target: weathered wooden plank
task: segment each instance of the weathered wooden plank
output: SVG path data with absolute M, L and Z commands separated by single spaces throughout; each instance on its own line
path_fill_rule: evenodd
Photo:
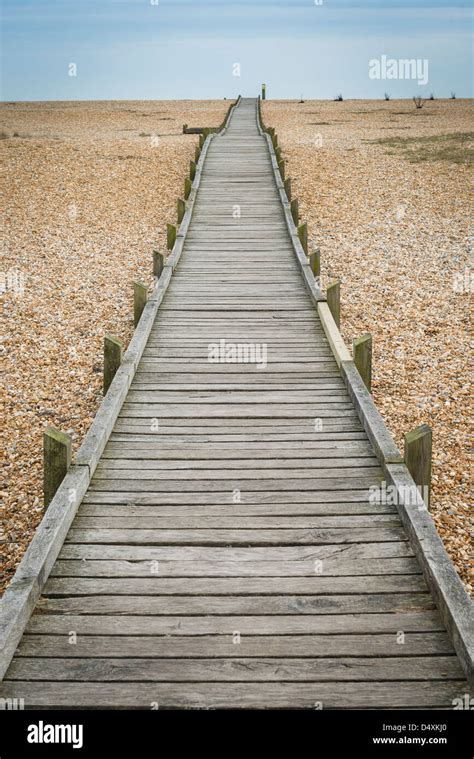
M 336 526 L 336 521 L 343 519 L 346 526 L 365 525 L 368 521 L 373 524 L 383 519 L 396 520 L 399 524 L 399 518 L 394 506 L 373 504 L 358 502 L 344 504 L 340 503 L 304 504 L 290 503 L 282 505 L 274 504 L 250 504 L 242 503 L 228 504 L 164 504 L 144 505 L 131 503 L 125 500 L 121 503 L 101 503 L 99 498 L 95 498 L 99 503 L 92 503 L 94 499 L 90 498 L 79 507 L 76 525 L 81 526 L 92 525 L 91 519 L 127 519 L 127 524 L 133 525 L 133 520 L 147 520 L 147 525 L 154 526 L 154 520 L 167 520 L 177 528 L 184 520 L 200 520 L 200 526 L 205 525 L 212 521 L 214 525 L 225 526 L 223 520 L 231 520 L 236 527 L 255 523 L 270 525 L 271 521 L 278 519 L 285 523 L 296 525 L 310 524 L 315 525 Z
M 429 593 L 411 594 L 317 595 L 285 596 L 281 595 L 199 596 L 161 596 L 155 597 L 142 594 L 138 595 L 99 595 L 71 597 L 54 597 L 42 598 L 34 614 L 47 615 L 53 614 L 78 615 L 151 615 L 156 616 L 181 615 L 279 615 L 393 613 L 410 611 L 415 612 L 435 609 L 435 605 Z
M 185 388 L 178 390 L 163 389 L 158 391 L 137 387 L 135 383 L 128 393 L 128 402 L 133 403 L 191 403 L 289 403 L 310 403 L 314 402 L 331 404 L 336 403 L 350 404 L 349 397 L 343 388 L 338 387 L 334 388 L 318 387 L 302 390 L 266 390 L 262 387 L 251 392 L 242 389 L 221 391 L 213 388 L 198 391 Z
M 271 309 L 275 299 L 264 300 L 260 298 L 255 305 L 254 301 L 247 303 L 242 303 L 240 299 L 236 299 L 235 303 L 214 303 L 210 304 L 203 300 L 202 305 L 194 302 L 185 303 L 181 303 L 179 309 L 172 306 L 168 306 L 163 309 L 163 321 L 168 316 L 178 315 L 185 312 L 187 318 L 194 320 L 201 318 L 219 314 L 225 314 L 227 318 L 231 319 L 237 317 L 243 312 L 249 313 L 259 312 L 263 315 L 270 317 L 276 316 L 277 313 Z M 313 315 L 305 300 L 300 302 L 287 302 L 279 308 L 278 313 L 285 312 L 291 315 L 293 321 L 296 319 L 305 320 L 312 317 Z
M 158 575 L 146 578 L 48 578 L 43 595 L 47 597 L 62 596 L 66 597 L 116 595 L 177 596 L 208 595 L 226 596 L 269 595 L 285 593 L 296 597 L 306 594 L 317 594 L 322 599 L 335 594 L 355 595 L 357 604 L 363 601 L 363 595 L 376 594 L 387 594 L 389 602 L 404 604 L 407 598 L 412 598 L 416 601 L 418 596 L 424 597 L 427 592 L 427 586 L 422 575 L 391 575 L 336 577 L 317 575 L 310 577 L 290 577 L 214 578 L 211 584 L 208 578 L 164 578 Z
M 332 577 L 349 576 L 354 577 L 371 575 L 380 576 L 419 575 L 420 571 L 418 563 L 413 557 L 401 558 L 393 558 L 384 556 L 380 558 L 364 558 L 363 562 L 358 559 L 325 558 L 296 561 L 270 560 L 241 561 L 237 560 L 182 561 L 157 559 L 139 559 L 121 560 L 116 557 L 109 560 L 101 560 L 96 557 L 77 560 L 59 559 L 51 572 L 51 577 L 69 577 L 150 578 L 153 571 L 158 572 L 160 577 L 179 578 L 191 578 L 195 577 L 210 578 L 225 578 L 236 577 L 250 579 L 257 577 L 292 577 L 297 578 L 310 577 L 319 576 Z
M 95 559 L 100 560 L 109 559 L 134 561 L 139 560 L 152 561 L 163 560 L 183 562 L 203 561 L 207 562 L 232 561 L 243 563 L 247 561 L 302 561 L 311 564 L 311 574 L 325 572 L 325 563 L 332 558 L 337 561 L 372 558 L 405 557 L 414 555 L 407 541 L 400 541 L 343 545 L 339 544 L 307 547 L 302 546 L 243 547 L 150 546 L 73 544 L 64 544 L 59 559 Z M 315 560 L 322 561 L 322 567 L 315 568 Z
M 295 376 L 294 385 L 290 384 L 289 378 L 281 377 L 281 372 L 265 371 L 265 376 L 259 378 L 252 372 L 250 378 L 240 376 L 232 381 L 225 377 L 217 378 L 217 385 L 212 383 L 212 378 L 207 374 L 201 382 L 194 377 L 183 377 L 181 384 L 171 382 L 160 374 L 144 380 L 142 370 L 133 381 L 133 390 L 159 390 L 171 392 L 206 392 L 210 393 L 218 391 L 263 392 L 269 388 L 274 392 L 291 391 L 309 391 L 314 390 L 317 394 L 324 390 L 345 392 L 340 380 L 335 372 L 317 372 L 314 376 L 309 372 L 303 370 L 297 374 L 307 375 L 299 379 Z
M 158 373 L 151 368 L 141 368 L 135 373 L 136 382 L 150 382 L 158 385 L 162 383 L 170 384 L 179 382 L 181 376 L 181 388 L 186 389 L 197 383 L 206 383 L 206 389 L 215 390 L 215 383 L 225 385 L 225 389 L 229 389 L 229 384 L 237 384 L 236 390 L 244 389 L 245 383 L 252 385 L 252 390 L 259 389 L 260 386 L 274 386 L 277 390 L 281 385 L 286 385 L 292 379 L 296 388 L 301 383 L 307 385 L 301 390 L 307 390 L 308 386 L 317 388 L 324 387 L 327 383 L 332 385 L 339 379 L 336 368 L 330 370 L 326 369 L 310 370 L 300 367 L 295 367 L 294 372 L 280 371 L 274 371 L 273 367 L 267 367 L 264 372 L 257 370 L 250 364 L 248 370 L 235 372 L 230 371 L 220 372 L 216 368 L 200 372 L 194 370 L 188 374 L 181 373 L 178 367 L 172 371 L 160 372 Z
M 298 421 L 284 420 L 276 421 L 274 427 L 269 428 L 265 419 L 259 420 L 258 425 L 247 424 L 238 420 L 229 420 L 224 433 L 219 427 L 223 424 L 218 420 L 206 419 L 185 427 L 185 421 L 170 419 L 159 422 L 158 430 L 151 430 L 160 433 L 150 438 L 150 420 L 140 419 L 132 422 L 118 420 L 115 427 L 115 432 L 110 435 L 110 442 L 143 442 L 147 440 L 151 443 L 162 441 L 164 445 L 172 445 L 177 442 L 182 446 L 204 443 L 247 443 L 261 444 L 297 441 L 302 449 L 315 443 L 326 443 L 330 447 L 333 442 L 346 441 L 366 441 L 366 437 L 357 421 L 342 421 L 327 419 L 321 424 L 316 425 L 308 420 Z M 283 423 L 290 422 L 291 426 Z
M 96 472 L 109 472 L 123 470 L 129 470 L 155 472 L 163 470 L 168 473 L 172 471 L 210 469 L 214 471 L 222 469 L 226 470 L 246 468 L 248 473 L 249 468 L 253 469 L 257 466 L 255 458 L 238 458 L 238 453 L 234 459 L 225 458 L 221 460 L 210 456 L 204 459 L 193 458 L 189 460 L 168 458 L 164 460 L 159 455 L 153 456 L 152 452 L 141 450 L 136 457 L 124 458 L 112 456 L 103 460 Z M 303 458 L 275 458 L 258 460 L 258 471 L 262 472 L 268 469 L 275 470 L 281 469 L 284 477 L 289 471 L 303 469 L 312 477 L 315 471 L 319 477 L 324 475 L 318 471 L 322 469 L 325 473 L 341 469 L 355 468 L 359 473 L 366 474 L 371 467 L 379 467 L 379 463 L 374 456 L 356 457 L 341 454 L 336 458 Z
M 160 356 L 163 358 L 187 358 L 208 359 L 209 345 L 213 345 L 212 341 L 206 341 L 190 346 L 181 346 L 178 344 L 175 348 L 170 348 L 169 345 L 164 345 L 158 342 L 149 343 L 146 354 L 152 356 Z M 280 363 L 293 360 L 297 363 L 303 363 L 314 356 L 314 348 L 306 347 L 302 346 L 297 348 L 292 348 L 288 346 L 281 346 L 271 345 L 266 341 L 267 357 Z M 341 378 L 337 378 L 337 382 L 333 382 L 337 389 L 342 390 L 347 398 L 347 393 Z M 329 356 L 329 352 L 322 347 L 322 351 L 317 354 L 322 355 Z M 278 392 L 279 388 L 272 389 L 272 392 Z M 182 390 L 179 386 L 174 392 Z M 135 383 L 133 383 L 132 390 L 135 389 Z M 179 339 L 175 341 L 179 343 Z
M 265 657 L 271 651 L 273 657 L 289 656 L 320 657 L 332 656 L 387 657 L 411 657 L 415 655 L 428 656 L 452 654 L 452 646 L 445 632 L 407 633 L 404 637 L 404 643 L 400 644 L 393 634 L 310 635 L 266 636 L 246 635 L 238 646 L 230 635 L 178 636 L 126 636 L 78 635 L 76 644 L 71 645 L 65 635 L 25 635 L 20 643 L 16 657 L 40 656 L 45 657 L 92 658 L 99 657 L 173 658 L 182 656 L 232 659 L 242 657 Z
M 276 479 L 266 478 L 244 479 L 243 473 L 237 471 L 235 479 L 225 479 L 219 478 L 205 479 L 195 478 L 191 480 L 187 477 L 172 479 L 144 479 L 133 474 L 133 479 L 121 479 L 112 475 L 108 476 L 104 475 L 104 480 L 95 476 L 90 485 L 90 491 L 132 492 L 137 496 L 141 493 L 152 492 L 156 493 L 215 492 L 227 493 L 231 503 L 235 491 L 251 491 L 255 492 L 264 491 L 268 493 L 276 491 L 285 492 L 299 492 L 321 490 L 338 490 L 342 492 L 357 490 L 363 491 L 367 497 L 370 487 L 380 488 L 381 477 L 376 475 L 358 476 L 341 476 L 326 478 Z
M 159 373 L 163 372 L 176 373 L 185 367 L 188 374 L 196 373 L 201 374 L 211 373 L 216 375 L 229 373 L 234 375 L 258 373 L 265 372 L 268 367 L 270 371 L 277 373 L 281 372 L 286 373 L 293 370 L 302 374 L 314 372 L 320 374 L 334 374 L 334 362 L 317 361 L 313 362 L 303 362 L 298 366 L 270 361 L 265 367 L 263 360 L 251 362 L 212 363 L 206 360 L 198 361 L 147 357 L 140 362 L 140 371 Z M 312 403 L 292 403 L 287 401 L 286 405 L 280 402 L 282 406 L 287 405 L 290 410 L 295 407 L 305 407 L 311 413 Z M 314 398 L 313 405 L 317 406 L 317 398 Z M 124 404 L 127 408 L 131 405 L 127 401 Z M 347 399 L 347 405 L 351 405 Z
M 362 430 L 362 426 L 357 418 L 322 417 L 318 416 L 322 421 L 316 425 L 313 416 L 291 418 L 275 414 L 271 417 L 262 417 L 257 420 L 245 418 L 232 418 L 226 419 L 224 424 L 221 418 L 203 417 L 197 424 L 196 420 L 185 417 L 170 417 L 164 420 L 159 428 L 160 432 L 164 429 L 172 430 L 176 434 L 229 434 L 234 431 L 241 434 L 249 433 L 254 434 L 259 433 L 261 437 L 270 434 L 291 433 L 312 433 L 312 439 L 322 440 L 327 432 L 343 433 L 356 431 L 363 434 L 360 439 L 367 439 Z M 114 430 L 131 425 L 147 427 L 150 432 L 150 419 L 145 417 L 135 419 L 131 422 L 118 419 Z M 223 426 L 226 432 L 221 431 Z
M 251 283 L 240 283 L 236 282 L 230 283 L 215 283 L 210 284 L 205 280 L 193 280 L 193 284 L 185 282 L 181 283 L 175 281 L 169 288 L 169 303 L 172 296 L 178 303 L 182 298 L 184 303 L 189 299 L 199 298 L 211 296 L 230 296 L 234 298 L 241 298 L 239 297 L 252 298 L 259 297 L 265 293 L 267 297 L 289 296 L 296 297 L 301 295 L 300 284 L 296 278 L 293 282 L 286 283 L 282 281 L 278 283 L 266 282 L 265 284 Z
M 378 462 L 371 457 L 353 458 L 340 457 L 336 459 L 326 459 L 327 465 L 317 460 L 296 459 L 284 460 L 275 459 L 256 462 L 252 459 L 223 460 L 222 462 L 209 460 L 177 461 L 162 462 L 155 459 L 124 460 L 108 459 L 99 464 L 94 477 L 102 479 L 112 476 L 125 479 L 157 479 L 173 480 L 177 479 L 200 480 L 237 478 L 244 470 L 246 479 L 275 479 L 291 477 L 295 479 L 316 477 L 333 479 L 352 476 L 361 477 L 382 475 Z
M 36 658 L 21 658 L 14 660 L 8 674 L 8 680 L 97 682 L 216 682 L 334 682 L 349 681 L 353 682 L 390 681 L 427 681 L 437 680 L 442 681 L 463 680 L 463 673 L 454 655 L 434 657 L 415 657 L 331 659 L 327 658 L 274 658 L 196 659 L 144 659 L 107 658 L 77 659 L 59 658 L 43 660 Z
M 203 492 L 141 493 L 123 491 L 119 492 L 109 491 L 89 491 L 84 495 L 83 503 L 108 504 L 122 504 L 130 507 L 142 505 L 171 507 L 175 505 L 198 507 L 216 506 L 229 508 L 232 504 L 233 513 L 240 514 L 249 513 L 246 507 L 251 507 L 250 513 L 268 513 L 268 509 L 275 506 L 281 514 L 282 507 L 297 506 L 299 513 L 308 513 L 308 507 L 323 508 L 327 505 L 344 508 L 346 504 L 354 504 L 356 508 L 364 505 L 364 513 L 387 509 L 386 505 L 377 501 L 370 503 L 368 491 L 360 490 L 330 491 L 322 489 L 318 491 L 281 492 L 277 491 L 253 491 L 249 489 L 240 493 L 240 500 L 215 491 Z M 393 504 L 387 507 L 393 509 Z
M 183 294 L 170 295 L 166 300 L 166 307 L 163 311 L 164 317 L 170 312 L 176 312 L 194 310 L 205 313 L 210 312 L 240 310 L 248 312 L 253 312 L 255 296 L 237 292 L 234 290 L 233 294 L 220 294 L 215 290 L 208 294 L 195 290 L 193 294 L 188 296 Z M 286 310 L 300 314 L 305 313 L 309 318 L 311 313 L 308 307 L 306 299 L 287 293 L 285 298 Z M 257 300 L 259 307 L 256 311 L 272 309 L 276 296 L 267 290 L 265 295 L 261 294 Z
M 228 340 L 241 341 L 257 340 L 262 341 L 274 339 L 282 335 L 284 325 L 285 340 L 291 340 L 293 336 L 298 336 L 315 339 L 319 338 L 319 332 L 305 321 L 296 319 L 291 327 L 280 322 L 280 329 L 276 320 L 270 322 L 266 319 L 255 319 L 250 320 L 246 314 L 242 314 L 240 319 L 233 317 L 233 328 L 224 320 L 215 320 L 210 317 L 202 318 L 198 321 L 194 318 L 187 316 L 184 311 L 182 316 L 178 317 L 164 318 L 159 320 L 159 326 L 163 331 L 166 326 L 166 333 L 176 339 L 180 339 L 186 335 L 190 337 L 196 336 L 213 341 L 224 337 Z
M 332 404 L 289 404 L 236 404 L 232 405 L 222 404 L 205 404 L 189 405 L 151 403 L 145 404 L 124 402 L 120 414 L 120 418 L 147 418 L 160 416 L 160 418 L 189 419 L 216 418 L 223 420 L 232 419 L 255 419 L 266 418 L 271 420 L 276 417 L 292 419 L 331 418 L 357 420 L 357 415 L 350 403 Z
M 81 529 L 148 529 L 227 529 L 231 530 L 242 529 L 312 529 L 337 528 L 347 530 L 351 528 L 363 528 L 372 529 L 376 527 L 400 527 L 400 520 L 397 514 L 370 514 L 363 516 L 342 515 L 338 516 L 294 516 L 290 515 L 246 517 L 233 516 L 233 510 L 229 516 L 208 516 L 172 515 L 168 516 L 154 515 L 133 516 L 128 513 L 123 516 L 111 516 L 110 514 L 98 516 L 77 516 L 72 526 Z
M 210 529 L 119 529 L 93 528 L 89 529 L 71 528 L 64 544 L 102 544 L 145 545 L 149 546 L 160 545 L 199 545 L 203 546 L 222 545 L 272 545 L 276 546 L 337 544 L 387 542 L 406 539 L 402 526 L 390 527 L 317 529 L 313 528 L 303 529 Z
M 136 406 L 142 408 L 158 404 L 162 407 L 174 406 L 178 403 L 184 407 L 199 410 L 201 404 L 221 406 L 225 404 L 232 407 L 242 405 L 250 406 L 254 404 L 271 411 L 273 403 L 284 409 L 303 403 L 323 405 L 330 411 L 346 410 L 351 409 L 351 402 L 344 393 L 337 390 L 330 391 L 326 390 L 310 392 L 304 391 L 295 391 L 295 398 L 290 390 L 272 394 L 268 393 L 268 398 L 265 397 L 265 391 L 260 391 L 264 397 L 259 401 L 258 396 L 258 391 L 251 395 L 244 391 L 236 392 L 228 391 L 229 399 L 227 404 L 225 398 L 226 392 L 222 393 L 211 390 L 205 393 L 182 390 L 182 400 L 177 393 L 166 391 L 152 391 L 135 389 L 130 391 L 126 409 L 132 409 Z
M 444 631 L 444 626 L 436 611 L 427 610 L 419 612 L 354 614 L 261 615 L 243 616 L 239 615 L 225 616 L 196 616 L 112 615 L 34 614 L 27 623 L 26 632 L 37 634 L 68 634 L 72 629 L 83 635 L 193 635 L 214 634 L 231 635 L 237 630 L 242 636 L 260 634 L 268 635 L 364 633 L 391 633 L 395 636 L 400 632 L 421 632 Z
M 366 441 L 352 440 L 332 441 L 309 441 L 305 447 L 300 442 L 288 441 L 242 442 L 209 442 L 205 445 L 186 439 L 184 448 L 177 445 L 172 447 L 164 440 L 156 440 L 148 434 L 142 436 L 142 440 L 122 440 L 109 442 L 102 456 L 102 460 L 113 459 L 111 460 L 159 459 L 163 462 L 167 461 L 232 460 L 241 460 L 244 453 L 254 461 L 267 459 L 294 460 L 295 452 L 298 452 L 298 461 L 309 459 L 314 460 L 314 465 L 322 460 L 332 460 L 337 456 L 351 458 L 356 457 L 373 458 L 373 451 Z
M 7 683 L 0 687 L 0 697 L 24 698 L 26 707 L 71 707 L 94 708 L 98 706 L 133 709 L 149 709 L 154 704 L 159 704 L 161 708 L 265 708 L 298 708 L 302 709 L 329 708 L 452 708 L 454 699 L 462 697 L 467 685 L 462 679 L 445 682 L 425 682 L 401 681 L 387 686 L 387 682 L 361 682 L 355 687 L 343 682 L 317 683 L 155 683 L 128 683 L 126 687 L 119 683 L 62 683 L 60 690 L 57 683 L 18 681 Z

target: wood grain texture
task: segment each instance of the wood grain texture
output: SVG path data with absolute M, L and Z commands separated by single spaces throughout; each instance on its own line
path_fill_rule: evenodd
M 350 358 L 331 322 L 298 237 L 270 138 L 258 125 L 255 99 L 241 99 L 231 112 L 222 133 L 206 140 L 173 247 L 160 278 L 164 288 L 146 304 L 119 391 L 111 394 L 113 416 L 99 413 L 79 460 L 95 474 L 60 538 L 44 587 L 0 689 L 1 698 L 23 697 L 26 708 L 152 708 L 257 708 L 448 708 L 468 687 L 447 631 L 396 507 L 383 497 L 381 487 L 386 471 L 384 456 L 398 454 L 369 400 L 352 381 Z
M 0 697 L 25 698 L 25 708 L 38 707 L 68 707 L 93 708 L 98 704 L 107 707 L 130 709 L 150 709 L 158 704 L 161 708 L 196 709 L 213 709 L 244 708 L 248 709 L 285 708 L 311 709 L 400 708 L 416 709 L 425 708 L 452 708 L 454 699 L 462 697 L 465 690 L 465 682 L 456 679 L 444 682 L 426 680 L 421 682 L 405 681 L 392 682 L 388 681 L 347 683 L 343 682 L 289 683 L 234 682 L 230 683 L 127 683 L 126 687 L 121 683 L 103 683 L 72 681 L 61 683 L 20 681 L 8 682 L 0 687 Z

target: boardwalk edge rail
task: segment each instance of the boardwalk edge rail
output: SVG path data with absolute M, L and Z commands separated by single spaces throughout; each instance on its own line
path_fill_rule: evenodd
M 278 163 L 270 136 L 265 132 L 261 122 L 260 111 L 260 99 L 258 97 L 256 117 L 258 130 L 262 136 L 266 138 L 267 144 L 269 149 L 272 166 L 276 183 L 284 213 L 285 220 L 298 265 L 302 273 L 305 285 L 310 295 L 312 301 L 316 305 L 321 301 L 326 300 L 316 282 L 307 257 L 301 243 L 296 226 L 291 213 L 291 206 L 285 191 L 284 185 L 278 167 Z
M 206 137 L 197 166 L 191 192 L 186 203 L 186 211 L 179 227 L 175 243 L 143 311 L 123 359 L 74 460 L 44 515 L 26 552 L 0 602 L 0 681 L 2 681 L 33 610 L 61 548 L 113 428 L 136 371 L 160 306 L 171 280 L 172 274 L 180 258 L 191 219 L 205 160 L 209 146 L 216 133 L 211 133 Z M 230 108 L 219 133 L 224 134 L 230 122 L 234 110 L 240 103 L 240 96 Z
M 290 209 L 290 204 L 284 188 L 271 138 L 264 130 L 258 97 L 256 112 L 257 125 L 261 135 L 266 138 L 276 182 L 296 257 L 312 300 L 317 309 L 324 331 L 360 420 L 369 438 L 386 477 L 387 492 L 392 494 L 412 548 L 420 564 L 425 578 L 454 646 L 470 685 L 474 685 L 474 606 L 463 585 L 446 550 L 433 521 L 395 443 L 359 373 L 321 292 L 316 285 L 312 271 L 300 242 Z

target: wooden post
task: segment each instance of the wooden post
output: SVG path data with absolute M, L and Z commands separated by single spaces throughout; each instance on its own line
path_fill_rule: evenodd
M 430 504 L 431 472 L 432 450 L 432 430 L 427 424 L 423 424 L 405 434 L 405 463 L 414 481 L 418 488 L 422 488 L 422 496 L 426 506 L 429 510 Z
M 175 244 L 177 231 L 175 226 L 171 224 L 167 223 L 167 248 L 168 250 L 172 250 Z
M 319 248 L 316 248 L 309 258 L 311 269 L 315 278 L 320 278 L 320 252 Z
M 185 214 L 186 208 L 186 204 L 184 200 L 180 198 L 178 198 L 177 203 L 177 220 L 178 224 L 180 224 Z
M 191 160 L 190 163 L 190 167 L 189 172 L 191 181 L 192 180 L 194 180 L 196 172 L 196 164 L 195 162 Z
M 340 281 L 336 281 L 338 282 L 333 283 L 327 287 L 327 292 L 326 297 L 328 306 L 330 310 L 334 320 L 338 328 L 340 327 Z
M 261 99 L 264 100 L 266 99 L 266 84 L 262 84 L 262 94 Z
M 72 449 L 72 440 L 70 436 L 52 427 L 47 427 L 43 434 L 43 463 L 44 471 L 43 484 L 44 506 L 48 507 L 61 483 L 64 478 L 71 463 Z
M 196 146 L 195 151 L 195 156 L 194 160 L 197 165 L 198 162 L 201 154 L 201 150 L 199 146 Z
M 353 340 L 353 352 L 354 362 L 358 371 L 368 390 L 371 392 L 372 368 L 372 336 L 370 333 L 366 333 L 359 338 Z
M 153 277 L 159 278 L 163 270 L 165 259 L 164 255 L 160 252 L 155 250 L 153 252 Z
M 271 138 L 273 144 L 273 138 L 275 135 L 275 128 L 273 127 L 268 127 L 267 130 L 267 132 Z
M 285 165 L 283 160 L 280 160 L 278 163 L 278 169 L 279 169 L 282 180 L 284 181 L 285 175 Z
M 282 160 L 282 154 L 281 149 L 282 148 L 279 147 L 275 148 L 275 156 L 278 163 Z
M 297 228 L 297 233 L 304 251 L 307 256 L 308 252 L 308 243 L 307 222 L 300 224 Z
M 187 178 L 185 178 L 184 183 L 184 197 L 186 201 L 188 199 L 191 192 L 192 187 L 192 183 L 191 179 Z
M 292 192 L 291 187 L 291 178 L 287 178 L 284 182 L 284 186 L 285 192 L 287 196 L 288 201 L 292 202 L 291 201 Z
M 139 322 L 144 308 L 147 302 L 148 295 L 148 291 L 146 286 L 138 282 L 133 282 L 134 298 L 134 327 L 136 328 Z
M 106 334 L 104 338 L 104 355 L 103 378 L 103 394 L 106 394 L 119 367 L 122 361 L 123 351 L 123 346 L 120 340 L 110 334 Z
M 278 146 L 278 137 L 273 128 L 272 139 L 272 143 L 275 151 Z
M 299 203 L 297 199 L 295 199 L 291 201 L 291 206 L 290 206 L 293 219 L 295 225 L 298 226 L 299 220 Z
M 199 148 L 201 150 L 204 144 L 205 139 L 203 135 L 204 134 L 200 134 L 199 139 L 199 144 L 198 142 Z

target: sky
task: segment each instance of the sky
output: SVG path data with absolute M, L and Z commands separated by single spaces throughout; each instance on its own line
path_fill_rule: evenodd
M 201 99 L 256 95 L 265 81 L 269 98 L 327 99 L 341 93 L 344 98 L 381 98 L 387 91 L 392 97 L 435 96 L 448 98 L 453 90 L 458 97 L 473 97 L 472 56 L 472 13 L 470 0 L 273 0 L 61 0 L 2 0 L 1 100 L 10 100 Z M 397 61 L 414 58 L 423 77 L 409 75 Z

